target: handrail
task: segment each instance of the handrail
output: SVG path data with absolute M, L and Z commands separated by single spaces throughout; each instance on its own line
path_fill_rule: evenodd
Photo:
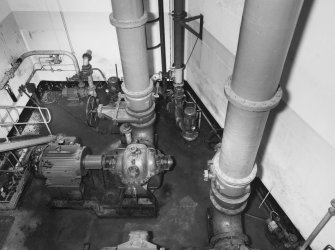
M 8 110 L 13 110 L 17 111 L 17 109 L 37 109 L 41 115 L 43 121 L 38 121 L 30 122 L 32 121 L 26 122 L 14 122 L 13 118 L 11 117 L 12 122 L 0 122 L 0 126 L 4 126 L 23 125 L 30 125 L 43 124 L 50 123 L 51 121 L 51 115 L 49 109 L 48 109 L 44 107 L 23 106 L 6 106 L 0 105 L 0 110 L 3 109 L 4 109 L 8 112 L 10 111 Z M 46 117 L 44 115 L 42 111 L 45 111 L 46 113 Z

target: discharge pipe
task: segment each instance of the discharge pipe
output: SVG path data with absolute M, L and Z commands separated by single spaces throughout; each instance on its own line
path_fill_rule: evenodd
M 116 28 L 120 53 L 124 77 L 124 82 L 122 85 L 122 89 L 125 95 L 127 106 L 126 111 L 131 116 L 141 119 L 142 123 L 132 123 L 133 131 L 132 130 L 133 139 L 136 141 L 152 144 L 154 136 L 153 126 L 155 119 L 155 105 L 152 94 L 153 88 L 153 84 L 149 79 L 149 74 L 146 44 L 145 25 L 147 21 L 147 14 L 144 10 L 143 2 L 136 0 L 111 0 L 113 12 L 110 16 L 110 21 Z
M 282 96 L 282 92 L 279 83 L 287 54 L 301 8 L 303 0 L 286 1 L 278 0 L 246 0 L 243 13 L 235 64 L 231 82 L 225 86 L 225 94 L 229 102 L 228 104 L 221 148 L 210 163 L 210 170 L 206 175 L 211 181 L 210 198 L 215 208 L 222 213 L 233 216 L 242 212 L 246 206 L 250 193 L 250 184 L 256 175 L 257 169 L 255 162 L 256 156 L 270 110 L 277 106 Z

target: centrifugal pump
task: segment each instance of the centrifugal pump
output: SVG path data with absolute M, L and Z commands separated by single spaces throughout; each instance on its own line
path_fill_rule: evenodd
M 60 137 L 54 142 L 36 149 L 34 155 L 35 169 L 38 174 L 46 179 L 46 184 L 51 194 L 53 206 L 65 208 L 71 208 L 84 207 L 93 209 L 100 216 L 156 216 L 157 208 L 156 200 L 153 194 L 153 190 L 159 188 L 162 175 L 167 171 L 171 170 L 173 163 L 172 156 L 162 154 L 159 150 L 141 143 L 132 143 L 122 148 L 118 148 L 110 152 L 99 155 L 91 155 L 89 149 L 80 145 L 77 141 L 75 137 Z

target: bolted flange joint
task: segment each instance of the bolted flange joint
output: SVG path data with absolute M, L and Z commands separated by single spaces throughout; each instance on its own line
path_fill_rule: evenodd
M 224 88 L 225 94 L 230 103 L 231 103 L 235 106 L 239 107 L 241 109 L 253 112 L 263 112 L 268 111 L 276 107 L 279 103 L 282 97 L 283 93 L 282 88 L 279 86 L 276 92 L 272 98 L 268 100 L 264 101 L 252 101 L 245 99 L 234 92 L 231 86 L 231 82 L 228 82 L 225 86 Z
M 251 173 L 247 177 L 243 178 L 234 178 L 229 176 L 220 169 L 219 164 L 219 152 L 217 152 L 214 157 L 212 161 L 209 161 L 209 170 L 207 175 L 205 179 L 210 179 L 211 183 L 210 198 L 215 208 L 220 211 L 224 213 L 229 215 L 233 215 L 241 213 L 244 209 L 246 207 L 247 201 L 250 195 L 250 184 L 256 176 L 257 170 L 257 166 L 255 165 Z

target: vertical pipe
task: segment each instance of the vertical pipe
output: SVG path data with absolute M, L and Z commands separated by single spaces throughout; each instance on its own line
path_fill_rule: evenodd
M 136 0 L 111 0 L 113 12 L 110 17 L 111 22 L 116 28 L 121 60 L 124 77 L 125 86 L 128 91 L 142 91 L 149 86 L 149 72 L 147 55 L 145 31 L 145 24 L 147 20 L 147 15 L 144 11 L 143 2 Z
M 184 97 L 184 91 L 183 87 L 184 83 L 183 75 L 184 67 L 184 46 L 185 28 L 179 23 L 186 17 L 185 6 L 185 0 L 174 0 L 174 65 L 175 69 L 174 74 L 175 72 L 174 83 L 174 96 L 175 116 L 176 122 L 178 127 L 183 130 L 183 121 Z
M 161 51 L 161 55 L 162 71 L 163 79 L 165 79 L 166 73 L 166 54 L 165 37 L 165 33 L 164 14 L 164 4 L 163 0 L 158 0 L 159 16 L 160 37 L 160 42 L 161 46 L 160 47 Z
M 208 221 L 208 226 L 210 237 L 210 246 L 216 249 L 234 250 L 243 249 L 239 246 L 244 245 L 248 242 L 248 237 L 243 233 L 243 229 L 242 222 L 240 214 L 232 216 L 228 216 L 219 212 L 212 208 L 207 209 Z
M 144 10 L 143 2 L 138 0 L 111 0 L 113 12 L 110 16 L 110 21 L 116 28 L 120 53 L 124 77 L 124 84 L 121 86 L 124 92 L 127 105 L 126 109 L 128 114 L 141 120 L 141 124 L 131 124 L 134 128 L 133 132 L 134 140 L 139 141 L 148 141 L 151 145 L 153 142 L 153 125 L 155 118 L 155 114 L 154 110 L 155 106 L 152 94 L 153 84 L 149 79 L 149 71 L 146 45 L 145 26 L 147 19 L 147 14 Z
M 160 37 L 160 46 L 161 54 L 162 74 L 162 83 L 164 99 L 166 97 L 165 92 L 166 94 L 167 84 L 167 80 L 166 61 L 166 52 L 165 37 L 165 33 L 164 14 L 164 0 L 158 0 L 159 15 L 159 19 Z
M 212 225 L 217 237 L 213 236 L 215 248 L 226 249 L 240 249 L 240 245 L 247 242 L 241 231 L 241 226 L 236 216 L 244 210 L 250 194 L 250 184 L 256 175 L 257 169 L 255 162 L 256 156 L 270 110 L 274 108 L 280 101 L 282 92 L 278 86 L 285 60 L 291 41 L 303 0 L 286 1 L 278 0 L 246 0 L 243 13 L 239 39 L 232 81 L 225 86 L 225 93 L 229 101 L 226 116 L 221 149 L 216 154 L 210 163 L 211 177 L 211 185 L 210 198 L 216 210 L 227 216 L 218 216 L 218 213 L 214 219 L 218 221 Z M 229 225 L 228 229 L 234 233 L 229 233 L 227 238 L 227 226 L 223 225 Z M 239 240 L 232 244 L 230 238 Z M 236 227 L 231 225 L 236 223 Z
M 257 170 L 255 163 L 256 156 L 270 110 L 278 104 L 281 98 L 282 92 L 278 86 L 286 57 L 296 24 L 299 15 L 303 0 L 286 1 L 278 0 L 246 0 L 242 20 L 234 70 L 231 83 L 225 86 L 225 94 L 229 100 L 221 149 L 215 156 L 211 168 L 215 177 L 212 181 L 211 199 L 215 207 L 222 212 L 229 214 L 237 214 L 244 210 L 250 192 L 250 183 L 255 177 Z
M 181 24 L 180 26 L 180 21 L 184 19 L 186 15 L 185 8 L 185 0 L 174 0 L 174 56 L 175 78 L 175 84 L 180 85 L 184 84 L 183 83 L 183 79 L 184 57 L 184 45 L 185 29 Z

